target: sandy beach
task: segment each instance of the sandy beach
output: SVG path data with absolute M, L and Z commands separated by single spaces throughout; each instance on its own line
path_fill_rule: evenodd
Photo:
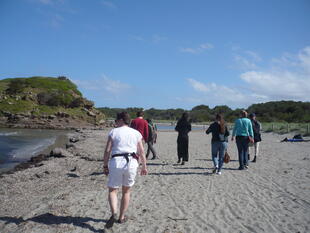
M 80 140 L 63 152 L 64 158 L 51 158 L 32 168 L 0 176 L 0 233 L 83 232 L 159 232 L 163 233 L 212 232 L 310 232 L 310 142 L 292 143 L 286 142 L 280 143 L 281 139 L 293 135 L 264 134 L 257 163 L 250 163 L 248 171 L 238 171 L 237 149 L 234 142 L 229 142 L 228 151 L 233 161 L 225 165 L 221 175 L 213 175 L 210 151 L 211 138 L 202 131 L 191 132 L 189 149 L 190 153 L 190 161 L 183 166 L 177 164 L 176 145 L 177 132 L 159 132 L 158 142 L 155 146 L 159 156 L 158 160 L 148 160 L 149 175 L 145 176 L 138 175 L 133 189 L 131 203 L 128 211 L 129 221 L 123 224 L 115 224 L 112 229 L 105 229 L 105 223 L 111 215 L 107 200 L 107 178 L 102 172 L 102 159 L 108 130 L 86 130 L 70 135 Z

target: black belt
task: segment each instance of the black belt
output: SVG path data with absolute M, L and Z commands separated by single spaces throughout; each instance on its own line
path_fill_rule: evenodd
M 123 153 L 121 154 L 116 154 L 112 155 L 112 158 L 117 157 L 124 157 L 126 160 L 128 164 L 129 161 L 129 157 L 131 156 L 136 159 L 137 159 L 137 155 L 134 153 Z

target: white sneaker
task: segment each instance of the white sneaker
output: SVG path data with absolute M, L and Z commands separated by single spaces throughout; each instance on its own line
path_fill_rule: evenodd
M 221 175 L 221 172 L 219 171 L 216 173 L 219 175 Z

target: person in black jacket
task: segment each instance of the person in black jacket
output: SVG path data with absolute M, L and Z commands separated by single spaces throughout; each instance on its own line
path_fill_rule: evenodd
M 213 173 L 221 174 L 221 170 L 223 165 L 224 155 L 227 148 L 227 147 L 229 132 L 224 120 L 223 116 L 217 113 L 216 117 L 215 122 L 211 124 L 207 130 L 206 129 L 206 134 L 212 133 L 211 145 L 211 149 L 213 164 L 214 164 Z
M 253 158 L 252 162 L 256 162 L 259 150 L 259 146 L 261 140 L 262 142 L 261 135 L 260 131 L 261 129 L 261 124 L 256 119 L 256 115 L 253 113 L 252 112 L 249 116 L 250 120 L 251 120 L 254 136 L 254 160 Z
M 178 163 L 182 162 L 181 164 L 184 165 L 188 160 L 189 156 L 188 151 L 188 147 L 189 141 L 188 134 L 191 130 L 191 126 L 188 113 L 184 112 L 182 116 L 177 123 L 175 129 L 178 133 L 177 143 Z

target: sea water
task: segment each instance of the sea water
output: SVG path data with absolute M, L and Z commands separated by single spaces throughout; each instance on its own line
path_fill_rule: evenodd
M 0 173 L 10 170 L 20 163 L 27 161 L 32 157 L 37 155 L 55 143 L 58 136 L 65 134 L 63 131 L 53 130 L 27 129 L 12 129 L 0 128 Z

